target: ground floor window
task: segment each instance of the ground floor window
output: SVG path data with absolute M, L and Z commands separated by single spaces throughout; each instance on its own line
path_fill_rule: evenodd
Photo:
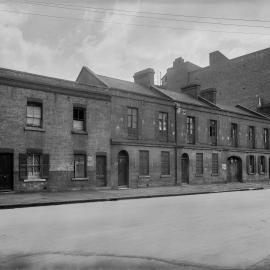
M 259 174 L 265 174 L 266 170 L 266 161 L 265 156 L 259 156 L 258 159 L 258 170 Z
M 50 164 L 49 159 L 49 155 L 47 154 L 37 153 L 36 150 L 34 154 L 30 152 L 26 154 L 19 154 L 19 175 L 20 179 L 31 179 L 48 178 L 49 176 L 49 168 Z
M 41 155 L 39 154 L 28 154 L 27 157 L 27 174 L 28 178 L 39 178 L 41 173 L 41 165 L 40 163 L 41 159 Z
M 86 176 L 86 156 L 83 154 L 75 154 L 74 157 L 74 178 L 85 178 Z
M 139 153 L 139 171 L 140 175 L 149 175 L 149 151 L 141 150 Z
M 170 152 L 164 151 L 162 151 L 161 154 L 161 175 L 170 175 Z
M 255 172 L 256 165 L 255 164 L 255 157 L 253 155 L 249 155 L 248 157 L 247 155 L 247 173 L 250 174 L 254 174 Z
M 203 175 L 203 153 L 196 153 L 196 174 L 197 176 L 202 175 Z
M 219 171 L 218 157 L 218 153 L 212 153 L 212 175 L 218 175 Z

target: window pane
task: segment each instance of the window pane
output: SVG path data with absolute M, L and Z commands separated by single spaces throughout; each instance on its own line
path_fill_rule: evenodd
M 83 121 L 73 120 L 73 129 L 78 130 L 82 130 L 80 131 L 84 130 L 84 122 Z
M 75 178 L 81 178 L 85 177 L 85 156 L 83 155 L 75 155 L 74 158 L 74 170 L 75 170 L 74 174 Z

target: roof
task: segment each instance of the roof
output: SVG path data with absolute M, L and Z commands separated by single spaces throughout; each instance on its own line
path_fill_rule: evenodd
M 157 92 L 141 85 L 133 82 L 119 79 L 109 77 L 101 75 L 98 75 L 99 78 L 112 89 L 120 90 L 124 91 L 131 92 L 139 94 L 146 95 L 159 98 L 162 98 L 162 95 L 161 95 Z
M 239 105 L 235 106 L 232 106 L 220 104 L 214 104 L 207 100 L 204 101 L 204 98 L 196 99 L 186 94 L 182 93 L 178 93 L 176 92 L 155 87 L 156 90 L 166 95 L 175 101 L 202 107 L 205 107 L 217 110 L 227 111 L 228 112 L 244 115 L 251 117 L 264 118 L 268 120 L 270 119 L 264 115 L 251 110 Z

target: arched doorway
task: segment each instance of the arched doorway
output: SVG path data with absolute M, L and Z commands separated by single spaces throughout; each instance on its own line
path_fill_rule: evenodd
M 242 179 L 242 161 L 239 157 L 233 156 L 232 156 L 227 159 L 228 170 L 227 168 L 227 176 L 228 182 L 241 181 Z
M 129 157 L 127 151 L 123 150 L 119 152 L 118 157 L 118 186 L 127 186 L 129 181 Z
M 181 157 L 181 182 L 183 183 L 187 183 L 188 185 L 189 181 L 189 158 L 188 154 L 184 153 Z

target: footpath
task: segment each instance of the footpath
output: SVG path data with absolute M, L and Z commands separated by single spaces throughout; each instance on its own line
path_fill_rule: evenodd
M 112 201 L 132 199 L 151 198 L 159 197 L 180 196 L 202 194 L 212 193 L 227 192 L 267 189 L 270 188 L 270 181 L 264 181 L 264 182 L 215 184 L 193 185 L 187 185 L 164 187 L 157 187 L 133 189 L 124 188 L 114 189 L 102 188 L 98 189 L 74 191 L 54 192 L 24 193 L 0 193 L 0 209 L 7 209 L 27 207 L 42 206 L 53 205 L 68 204 L 94 202 Z

